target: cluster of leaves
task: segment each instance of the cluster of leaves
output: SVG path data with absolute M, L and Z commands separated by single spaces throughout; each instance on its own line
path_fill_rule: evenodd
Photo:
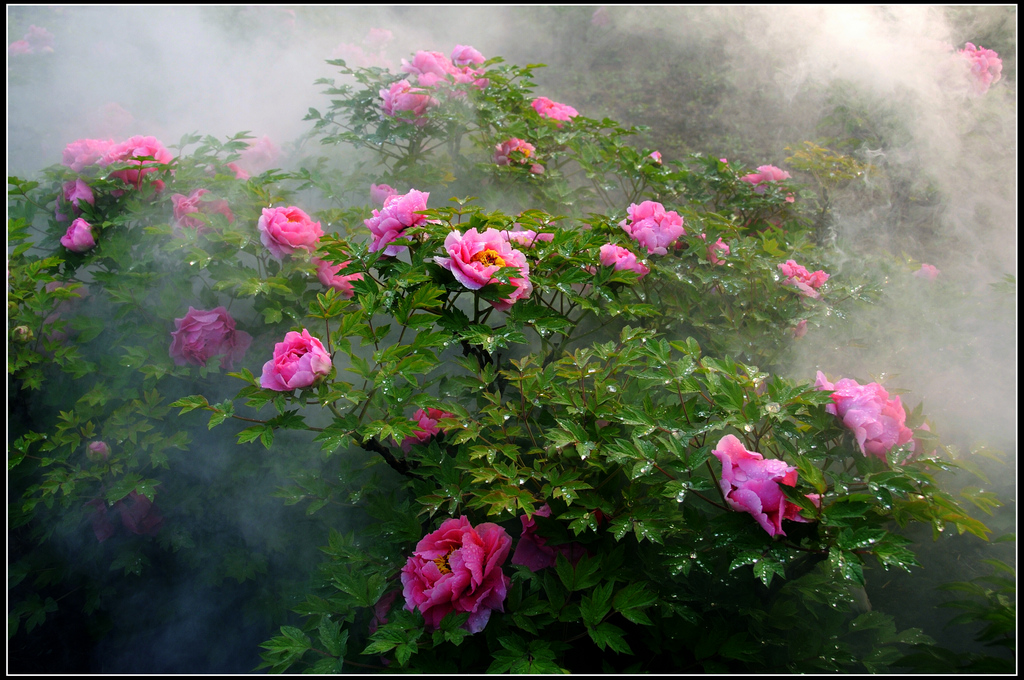
M 215 553 L 221 578 L 256 579 L 267 570 L 267 553 L 287 553 L 291 546 L 272 540 L 244 551 L 210 526 L 201 506 L 221 495 L 255 487 L 261 463 L 232 446 L 224 476 L 199 488 L 183 459 L 203 428 L 228 427 L 236 443 L 272 450 L 284 505 L 298 506 L 329 539 L 311 591 L 296 612 L 305 619 L 265 643 L 264 667 L 279 672 L 306 663 L 315 673 L 367 668 L 444 672 L 666 671 L 880 670 L 900 656 L 895 645 L 929 642 L 917 630 L 898 633 L 884 614 L 846 615 L 868 565 L 910 570 L 918 562 L 893 523 L 922 522 L 986 537 L 987 530 L 943 490 L 935 475 L 953 467 L 936 437 L 926 441 L 937 453 L 911 460 L 907 448 L 891 452 L 889 465 L 861 454 L 851 436 L 825 409 L 829 395 L 771 373 L 799 320 L 821 323 L 873 297 L 872 283 L 833 277 L 813 300 L 782 284 L 777 265 L 787 259 L 828 265 L 830 254 L 814 246 L 789 183 L 771 183 L 760 195 L 741 179 L 745 170 L 710 156 L 660 163 L 627 142 L 636 130 L 580 116 L 560 128 L 532 110 L 532 70 L 490 60 L 487 88 L 444 99 L 422 126 L 381 118 L 379 92 L 399 78 L 381 69 L 341 69 L 360 86 L 328 84 L 334 99 L 326 114 L 310 109 L 314 136 L 326 145 L 353 144 L 361 155 L 355 171 L 341 174 L 328 159 L 242 181 L 226 166 L 245 145 L 244 133 L 226 142 L 189 135 L 159 176 L 165 191 L 148 184 L 129 192 L 107 175 L 86 177 L 98 198 L 83 214 L 96 228 L 98 247 L 83 254 L 66 253 L 56 243 L 67 224 L 50 216 L 69 169 L 51 169 L 46 185 L 11 180 L 11 377 L 16 390 L 43 392 L 10 449 L 14 526 L 20 546 L 14 571 L 25 576 L 58 532 L 88 545 L 91 557 L 138 576 L 156 550 L 183 554 L 183 567 Z M 521 516 L 532 516 L 548 546 L 576 544 L 580 556 L 538 571 L 505 565 L 513 581 L 506 601 L 481 634 L 467 635 L 464 615 L 446 617 L 437 631 L 425 630 L 421 613 L 403 609 L 397 574 L 417 542 L 444 518 L 500 523 L 517 541 Z M 786 537 L 771 537 L 748 515 L 729 510 L 713 450 L 730 433 L 750 449 L 798 468 L 799 482 L 782 490 L 807 522 L 786 524 Z M 500 313 L 490 305 L 512 292 L 509 267 L 480 290 L 468 290 L 435 260 L 452 231 L 516 228 L 552 235 L 526 248 L 533 294 Z M 307 253 L 274 260 L 256 236 L 260 210 L 316 188 L 331 207 L 318 215 L 327 229 L 315 254 L 364 275 L 348 298 L 319 284 Z M 204 367 L 176 366 L 168 355 L 169 332 L 189 307 L 228 307 L 253 340 L 243 366 L 223 379 L 214 359 Z M 369 251 L 362 222 L 370 208 L 351 199 L 371 179 L 434 192 L 426 224 L 406 230 L 406 252 L 392 259 Z M 600 265 L 599 249 L 608 242 L 643 252 L 618 225 L 630 202 L 658 200 L 685 217 L 686 234 L 667 255 L 647 257 L 648 276 Z M 287 331 L 305 328 L 321 339 L 334 361 L 330 375 L 292 394 L 263 389 L 255 373 Z M 160 504 L 166 525 L 157 537 L 121 536 L 111 543 L 91 542 L 89 502 L 115 504 L 134 492 Z M 204 232 L 172 226 L 170 194 L 200 188 L 228 201 L 236 220 L 207 214 Z M 493 163 L 493 147 L 512 136 L 534 143 L 545 173 Z M 40 580 L 15 596 L 14 616 L 34 628 L 56 604 Z M 438 437 L 402 447 L 416 433 L 413 410 L 445 410 Z M 67 324 L 49 316 L 84 284 L 91 294 Z M 97 438 L 111 443 L 108 459 L 86 459 L 82 447 Z M 725 264 L 713 264 L 706 247 L 721 236 L 731 247 Z M 439 191 L 481 196 L 436 207 Z M 360 530 L 344 533 L 331 528 L 352 523 L 355 512 Z

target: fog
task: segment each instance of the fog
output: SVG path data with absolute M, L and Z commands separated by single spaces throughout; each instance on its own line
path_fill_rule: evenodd
M 1005 501 L 1015 499 L 1017 408 L 1016 292 L 999 293 L 992 285 L 1017 272 L 1016 8 L 911 7 L 610 7 L 595 18 L 593 7 L 8 7 L 8 43 L 18 40 L 31 24 L 53 33 L 52 53 L 8 56 L 8 173 L 27 177 L 61 160 L 61 150 L 74 139 L 153 135 L 169 146 L 191 132 L 223 138 L 244 130 L 273 139 L 287 155 L 310 126 L 302 120 L 308 108 L 327 105 L 314 79 L 337 75 L 324 60 L 360 53 L 386 62 L 394 71 L 417 50 L 450 51 L 457 44 L 472 45 L 487 57 L 502 56 L 511 64 L 545 63 L 537 73 L 538 94 L 572 105 L 589 118 L 607 116 L 652 128 L 642 141 L 657 140 L 666 160 L 678 160 L 684 152 L 701 151 L 753 167 L 770 163 L 785 168 L 786 147 L 835 134 L 842 126 L 825 118 L 840 103 L 858 101 L 871 108 L 848 133 L 885 141 L 855 151 L 871 168 L 859 186 L 836 192 L 830 228 L 837 254 L 833 276 L 857 270 L 860 249 L 889 251 L 906 259 L 904 270 L 891 272 L 881 304 L 829 329 L 813 327 L 787 360 L 789 376 L 810 381 L 818 369 L 835 378 L 880 379 L 911 408 L 921 401 L 940 436 L 963 456 L 982 443 L 1006 453 L 1005 464 L 979 459 Z M 223 614 L 241 596 L 175 578 L 169 626 L 103 644 L 92 661 L 93 669 L 111 672 L 248 671 L 258 662 L 256 644 L 275 632 L 252 623 L 232 638 Z M 1002 79 L 982 96 L 972 91 L 952 55 L 967 41 L 998 50 L 1003 61 Z M 237 531 L 289 534 L 270 486 L 256 490 L 266 502 L 237 499 Z M 223 637 L 218 659 L 193 652 L 177 661 L 158 649 L 199 644 L 216 634 Z M 114 604 L 112 617 L 121 625 L 145 629 L 132 615 L 146 604 L 133 600 Z M 923 261 L 943 272 L 934 283 L 910 276 Z M 395 37 L 381 48 L 367 37 L 372 28 L 389 29 Z M 327 537 L 312 537 L 303 554 L 316 558 L 315 545 Z

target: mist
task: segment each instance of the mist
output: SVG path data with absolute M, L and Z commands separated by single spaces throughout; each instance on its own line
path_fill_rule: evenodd
M 366 39 L 371 28 L 389 29 L 395 37 L 378 53 L 394 71 L 417 50 L 450 51 L 458 43 L 516 64 L 539 63 L 537 93 L 574 106 L 583 115 L 651 127 L 637 142 L 657 145 L 667 161 L 698 150 L 747 166 L 784 163 L 801 141 L 840 137 L 842 125 L 826 117 L 845 101 L 869 102 L 872 110 L 859 118 L 859 135 L 887 140 L 884 145 L 854 150 L 871 168 L 855 191 L 836 192 L 829 233 L 837 252 L 833 277 L 858 270 L 861 250 L 886 250 L 905 259 L 905 270 L 890 272 L 881 303 L 836 325 L 842 332 L 814 328 L 794 346 L 787 363 L 788 377 L 813 382 L 815 372 L 881 382 L 911 409 L 921 401 L 938 434 L 962 456 L 983 445 L 1005 452 L 1004 463 L 976 459 L 1005 503 L 1015 504 L 1017 408 L 1016 285 L 999 284 L 1017 273 L 1016 7 L 940 8 L 914 5 L 894 7 L 609 7 L 599 21 L 592 7 L 41 7 L 8 7 L 8 43 L 18 40 L 30 25 L 45 27 L 54 37 L 52 54 L 8 56 L 8 174 L 27 178 L 60 160 L 62 149 L 74 139 L 152 135 L 168 146 L 191 132 L 223 138 L 245 131 L 270 138 L 283 150 L 286 167 L 310 125 L 301 120 L 309 107 L 326 105 L 315 79 L 338 75 L 324 60 L 371 49 Z M 249 619 L 238 631 L 224 614 L 258 591 L 258 586 L 191 582 L 185 575 L 170 574 L 167 593 L 142 593 L 111 606 L 112 627 L 123 631 L 95 649 L 89 663 L 93 672 L 247 672 L 258 664 L 258 644 L 275 633 L 277 624 Z M 279 545 L 298 535 L 295 513 L 271 496 L 277 484 L 269 466 L 249 498 L 230 498 L 216 511 L 228 534 Z M 979 97 L 947 65 L 966 40 L 998 51 L 1003 62 L 1002 79 Z M 231 436 L 192 444 L 207 452 L 190 473 L 201 484 L 211 472 L 239 462 Z M 327 536 L 312 536 L 291 554 L 290 563 L 311 566 Z M 979 547 L 947 547 L 948 536 L 929 548 L 930 533 L 914 549 L 977 556 Z M 1015 506 L 992 522 L 996 534 L 1015 531 Z M 976 565 L 929 576 L 937 582 L 978 575 Z M 933 283 L 910 275 L 925 261 L 943 272 Z M 167 624 L 151 627 L 137 612 L 159 610 Z M 1012 546 L 989 554 L 1014 563 Z M 194 647 L 212 639 L 217 653 L 199 653 Z M 887 203 L 863 200 L 874 192 L 895 197 Z M 286 444 L 313 447 L 308 437 L 294 436 Z M 933 617 L 920 601 L 920 618 Z M 167 649 L 193 650 L 177 657 Z

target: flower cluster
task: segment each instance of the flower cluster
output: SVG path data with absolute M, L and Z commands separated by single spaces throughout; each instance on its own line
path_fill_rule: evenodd
M 31 54 L 52 53 L 53 49 L 54 36 L 48 30 L 31 24 L 28 31 L 22 39 L 9 44 L 8 51 L 9 56 L 15 56 Z
M 332 360 L 320 340 L 310 335 L 307 329 L 303 329 L 301 333 L 293 331 L 287 333 L 283 342 L 275 344 L 272 360 L 264 364 L 260 384 L 265 389 L 287 392 L 311 386 L 314 382 L 330 373 L 332 366 Z
M 431 51 L 418 51 L 414 56 L 412 61 L 402 60 L 402 71 L 417 76 L 418 85 L 426 87 L 438 87 L 442 85 L 461 84 L 470 84 L 479 89 L 485 89 L 489 83 L 488 79 L 480 77 L 485 73 L 485 69 L 477 69 L 472 66 L 483 64 L 486 60 L 480 52 L 469 46 L 457 45 L 453 50 L 450 58 L 439 52 Z
M 802 295 L 816 299 L 820 299 L 821 295 L 818 290 L 831 276 L 822 270 L 811 272 L 793 260 L 787 260 L 786 262 L 778 265 L 779 269 L 786 278 L 782 284 L 796 286 Z
M 110 177 L 116 177 L 132 187 L 139 188 L 143 177 L 159 172 L 156 165 L 165 165 L 172 162 L 173 156 L 156 137 L 138 135 L 120 143 L 111 145 L 97 163 L 103 168 L 113 164 L 129 164 L 126 168 L 116 170 L 110 173 Z M 162 191 L 165 183 L 161 180 L 155 180 L 151 183 L 157 191 Z
M 683 218 L 674 211 L 666 211 L 662 204 L 654 201 L 645 201 L 640 204 L 631 204 L 627 210 L 628 217 L 618 225 L 651 254 L 666 255 L 669 247 L 674 245 L 677 240 L 686 233 L 683 224 Z
M 531 102 L 531 105 L 541 118 L 545 118 L 557 121 L 562 121 L 557 123 L 558 127 L 562 127 L 562 122 L 569 122 L 573 118 L 579 115 L 577 110 L 571 106 L 555 102 L 545 97 L 538 97 Z
M 276 259 L 283 260 L 285 255 L 293 253 L 297 250 L 305 250 L 311 253 L 317 248 L 320 238 L 324 235 L 319 222 L 313 222 L 309 215 L 297 207 L 264 208 L 257 225 L 262 242 Z
M 137 535 L 155 536 L 162 526 L 163 518 L 158 509 L 152 501 L 144 495 L 132 490 L 129 495 L 113 504 L 112 509 L 120 513 L 121 522 L 125 529 Z M 107 506 L 103 499 L 95 499 L 86 503 L 85 507 L 93 509 L 90 519 L 94 534 L 99 542 L 103 542 L 111 537 L 116 531 L 116 526 L 108 516 Z
M 374 209 L 371 218 L 364 220 L 365 225 L 374 236 L 369 251 L 376 252 L 383 249 L 386 256 L 396 256 L 407 246 L 390 244 L 401 238 L 409 239 L 404 230 L 411 227 L 420 226 L 426 222 L 426 217 L 416 213 L 426 210 L 430 193 L 411 189 L 407 194 L 393 194 L 386 197 L 381 210 Z
M 444 616 L 450 613 L 469 613 L 466 629 L 472 634 L 484 629 L 493 610 L 502 611 L 511 580 L 501 570 L 511 547 L 511 538 L 504 529 L 494 523 L 485 523 L 473 527 L 466 517 L 446 519 L 438 529 L 421 539 L 400 574 L 407 611 L 419 610 L 429 630 L 437 630 Z
M 527 298 L 532 294 L 533 286 L 529 279 L 529 266 L 524 255 L 519 251 L 512 248 L 503 232 L 493 229 L 488 229 L 480 233 L 474 227 L 463 233 L 453 230 L 445 239 L 444 247 L 450 257 L 434 257 L 435 262 L 451 272 L 460 283 L 472 290 L 478 290 L 490 283 L 500 282 L 494 275 L 505 267 L 519 268 L 519 276 L 509 276 L 508 282 L 516 287 L 508 298 L 490 302 L 498 311 L 507 311 L 517 300 Z
M 974 79 L 974 90 L 979 95 L 987 92 L 990 86 L 1001 79 L 1002 62 L 998 55 L 995 51 L 981 47 L 976 47 L 973 43 L 967 42 L 959 54 L 970 63 L 970 71 Z
M 495 146 L 494 162 L 500 166 L 507 166 L 514 162 L 521 164 L 527 163 L 536 150 L 535 146 L 519 138 L 512 138 Z M 537 163 L 532 163 L 530 167 L 530 172 L 534 174 L 542 174 L 544 171 L 544 167 Z
M 781 460 L 765 459 L 759 453 L 748 451 L 735 435 L 725 435 L 712 452 L 722 464 L 722 472 L 719 484 L 727 503 L 735 510 L 750 513 L 770 536 L 785 535 L 781 524 L 783 519 L 806 522 L 799 514 L 799 507 L 786 499 L 779 485 L 795 486 L 797 478 L 797 469 Z M 818 495 L 812 494 L 807 497 L 817 504 Z
M 197 310 L 190 306 L 186 315 L 175 320 L 176 330 L 171 333 L 172 340 L 169 350 L 169 356 L 180 366 L 189 363 L 199 366 L 206 366 L 210 358 L 221 355 L 220 364 L 221 368 L 232 370 L 235 361 L 240 361 L 244 356 L 253 338 L 246 332 L 237 330 L 234 320 L 223 306 L 210 310 Z
M 828 412 L 840 418 L 845 426 L 852 431 L 863 454 L 874 456 L 885 462 L 887 451 L 912 441 L 913 431 L 905 425 L 906 414 L 898 395 L 890 399 L 887 391 L 878 382 L 861 385 L 852 379 L 841 379 L 834 384 L 828 381 L 823 373 L 818 371 L 815 386 L 819 390 L 832 390 L 831 400 L 835 403 L 825 406 Z
M 175 194 L 171 196 L 176 226 L 194 229 L 200 233 L 208 231 L 205 221 L 193 215 L 200 214 L 208 215 L 215 214 L 223 214 L 229 224 L 234 222 L 234 216 L 226 200 L 203 201 L 202 197 L 211 192 L 203 187 L 193 191 L 187 196 L 180 194 Z

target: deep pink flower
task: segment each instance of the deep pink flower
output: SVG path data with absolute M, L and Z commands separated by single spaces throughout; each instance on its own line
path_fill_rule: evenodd
M 309 215 L 297 207 L 264 208 L 257 225 L 262 242 L 278 260 L 282 260 L 286 254 L 290 254 L 298 250 L 314 251 L 324 233 L 319 222 L 313 222 Z
M 373 203 L 383 205 L 388 197 L 398 194 L 397 190 L 386 184 L 371 184 L 370 191 L 370 198 Z
M 831 390 L 833 404 L 827 405 L 825 410 L 841 419 L 846 427 L 852 431 L 863 454 L 874 456 L 885 462 L 887 452 L 893 448 L 911 442 L 914 432 L 905 426 L 906 414 L 898 395 L 891 400 L 887 391 L 878 382 L 862 385 L 851 379 L 842 379 L 833 384 L 828 381 L 822 372 L 818 371 L 815 385 L 818 390 Z
M 141 182 L 142 177 L 158 172 L 157 165 L 165 165 L 173 162 L 173 156 L 163 145 L 160 141 L 151 136 L 134 136 L 124 142 L 110 146 L 98 164 L 103 168 L 113 163 L 122 164 L 127 163 L 132 164 L 128 168 L 112 171 L 110 177 L 116 177 L 128 184 L 138 188 Z M 164 186 L 163 180 L 156 180 L 152 183 L 157 191 L 161 191 Z M 134 160 L 150 156 L 153 160 Z
M 712 452 L 722 464 L 722 472 L 719 484 L 728 504 L 733 510 L 750 513 L 770 536 L 785 535 L 781 523 L 783 519 L 806 522 L 799 514 L 799 507 L 786 499 L 778 485 L 795 486 L 798 474 L 796 467 L 788 465 L 783 460 L 765 459 L 761 454 L 747 450 L 735 435 L 725 435 Z M 817 495 L 809 495 L 812 501 L 818 501 Z
M 668 247 L 674 244 L 678 238 L 686 233 L 683 224 L 683 218 L 674 211 L 666 211 L 661 203 L 650 201 L 645 201 L 640 204 L 631 204 L 627 210 L 628 217 L 618 225 L 651 254 L 664 255 L 668 252 Z
M 501 231 L 489 228 L 481 234 L 474 228 L 462 233 L 453 230 L 446 238 L 444 245 L 449 257 L 435 257 L 435 262 L 450 271 L 460 283 L 472 290 L 478 290 L 491 283 L 500 281 L 494 275 L 505 266 L 519 268 L 519 276 L 509 276 L 508 282 L 516 287 L 509 297 L 490 304 L 500 311 L 507 311 L 517 300 L 528 298 L 532 292 L 533 286 L 529 279 L 529 266 L 524 255 L 520 251 L 513 249 Z
M 1001 79 L 1002 62 L 995 51 L 981 47 L 976 47 L 973 43 L 967 42 L 964 49 L 959 51 L 960 55 L 967 60 L 970 65 L 970 71 L 974 79 L 974 89 L 977 94 L 983 94 L 989 90 L 990 86 Z
M 502 567 L 508 556 L 512 541 L 507 532 L 495 523 L 485 523 L 473 528 L 466 516 L 445 520 L 439 528 L 422 539 L 402 570 L 401 577 L 407 611 L 419 610 L 423 616 L 428 630 L 436 630 L 447 613 L 470 613 L 465 627 L 471 633 L 477 633 L 485 628 L 492 610 L 503 611 L 503 604 L 512 581 L 502 572 Z
M 608 243 L 600 247 L 600 260 L 602 265 L 607 266 L 613 266 L 616 271 L 628 270 L 637 272 L 640 280 L 649 273 L 650 269 L 643 264 L 637 261 L 636 255 L 629 250 L 620 246 Z
M 524 165 L 536 151 L 535 146 L 521 139 L 516 138 L 512 138 L 495 146 L 494 161 L 497 165 L 506 166 L 514 161 Z
M 169 350 L 169 355 L 179 367 L 188 363 L 199 366 L 206 366 L 210 358 L 221 355 L 220 364 L 221 368 L 232 370 L 235 361 L 242 359 L 251 343 L 252 338 L 247 332 L 236 330 L 235 321 L 223 306 L 210 310 L 197 310 L 190 306 L 186 316 L 175 320 L 176 330 L 171 333 L 172 341 Z
M 201 188 L 193 191 L 187 197 L 181 194 L 172 195 L 173 212 L 177 226 L 186 227 L 202 232 L 209 231 L 204 221 L 191 215 L 198 214 L 223 214 L 229 223 L 234 223 L 234 217 L 226 200 L 203 201 L 201 196 L 210 193 L 208 189 Z
M 323 285 L 335 289 L 343 298 L 351 298 L 355 293 L 351 282 L 364 279 L 363 273 L 339 274 L 351 261 L 347 261 L 337 264 L 314 257 L 311 261 L 316 265 L 318 278 Z
M 434 408 L 429 408 L 425 411 L 421 409 L 417 410 L 411 418 L 418 425 L 412 436 L 404 438 L 400 446 L 408 454 L 413 444 L 424 444 L 443 430 L 437 424 L 438 419 L 455 417 L 453 413 Z
M 516 229 L 511 231 L 505 230 L 501 232 L 508 242 L 513 242 L 522 247 L 531 248 L 538 242 L 552 242 L 554 238 L 554 233 L 538 233 L 532 230 L 522 230 L 516 222 Z
M 91 205 L 95 205 L 95 198 L 91 189 L 87 183 L 81 179 L 65 182 L 62 188 L 63 202 L 64 205 L 59 204 L 55 211 L 55 215 L 56 219 L 61 220 L 68 219 L 66 215 L 60 211 L 70 202 L 72 212 L 78 216 L 81 212 L 79 202 L 84 201 Z
M 369 251 L 376 252 L 383 249 L 386 256 L 395 256 L 408 246 L 391 244 L 401 238 L 406 238 L 405 229 L 426 224 L 426 217 L 416 213 L 426 210 L 430 192 L 424 192 L 413 189 L 406 194 L 395 194 L 386 198 L 381 210 L 373 210 L 371 218 L 364 220 L 364 223 L 374 236 Z
M 132 533 L 139 535 L 155 536 L 161 528 L 163 519 L 159 511 L 150 499 L 134 490 L 126 498 L 115 503 L 115 507 L 119 507 L 123 526 Z
M 287 333 L 283 342 L 275 344 L 273 359 L 265 363 L 261 379 L 261 388 L 287 392 L 310 386 L 320 378 L 329 374 L 332 367 L 332 359 L 318 339 L 311 336 L 306 328 L 300 333 L 292 331 Z
M 522 532 L 511 560 L 512 564 L 522 565 L 527 567 L 533 572 L 555 565 L 559 553 L 563 554 L 571 564 L 576 565 L 586 551 L 582 544 L 574 542 L 553 547 L 547 545 L 547 538 L 536 534 L 536 523 L 533 517 L 528 518 L 525 514 L 520 517 L 522 528 Z M 534 512 L 532 516 L 550 517 L 552 512 L 548 505 L 544 504 Z
M 259 174 L 273 167 L 277 162 L 281 153 L 269 136 L 265 135 L 261 139 L 248 141 L 248 147 L 239 153 L 238 165 L 251 174 Z
M 942 271 L 930 264 L 922 263 L 921 268 L 917 271 L 913 273 L 913 276 L 931 281 L 936 279 Z
M 649 154 L 649 156 L 656 164 L 661 165 L 662 163 L 662 156 L 659 151 L 654 151 Z
M 62 164 L 70 168 L 75 172 L 81 172 L 86 167 L 97 164 L 105 155 L 110 148 L 115 144 L 113 140 L 79 139 L 67 145 L 63 151 Z
M 555 102 L 545 97 L 538 97 L 530 103 L 540 117 L 557 121 L 567 122 L 578 115 L 578 111 L 571 106 Z M 559 122 L 557 127 L 562 127 L 561 122 Z
M 94 248 L 96 244 L 92 231 L 92 225 L 82 218 L 76 218 L 68 228 L 65 235 L 60 238 L 60 243 L 69 250 L 73 252 L 83 253 Z
M 791 259 L 777 266 L 783 275 L 787 277 L 783 282 L 784 285 L 792 285 L 799 289 L 801 294 L 818 300 L 822 295 L 817 291 L 831 276 L 822 270 L 811 272 Z
M 392 117 L 399 121 L 412 123 L 422 127 L 427 123 L 425 116 L 428 109 L 439 103 L 429 95 L 426 90 L 414 88 L 408 80 L 403 80 L 392 84 L 388 90 L 380 90 L 379 93 L 382 99 L 382 111 L 384 115 Z
M 89 460 L 93 462 L 101 462 L 106 460 L 109 458 L 110 448 L 104 441 L 93 441 L 88 444 L 86 454 Z

